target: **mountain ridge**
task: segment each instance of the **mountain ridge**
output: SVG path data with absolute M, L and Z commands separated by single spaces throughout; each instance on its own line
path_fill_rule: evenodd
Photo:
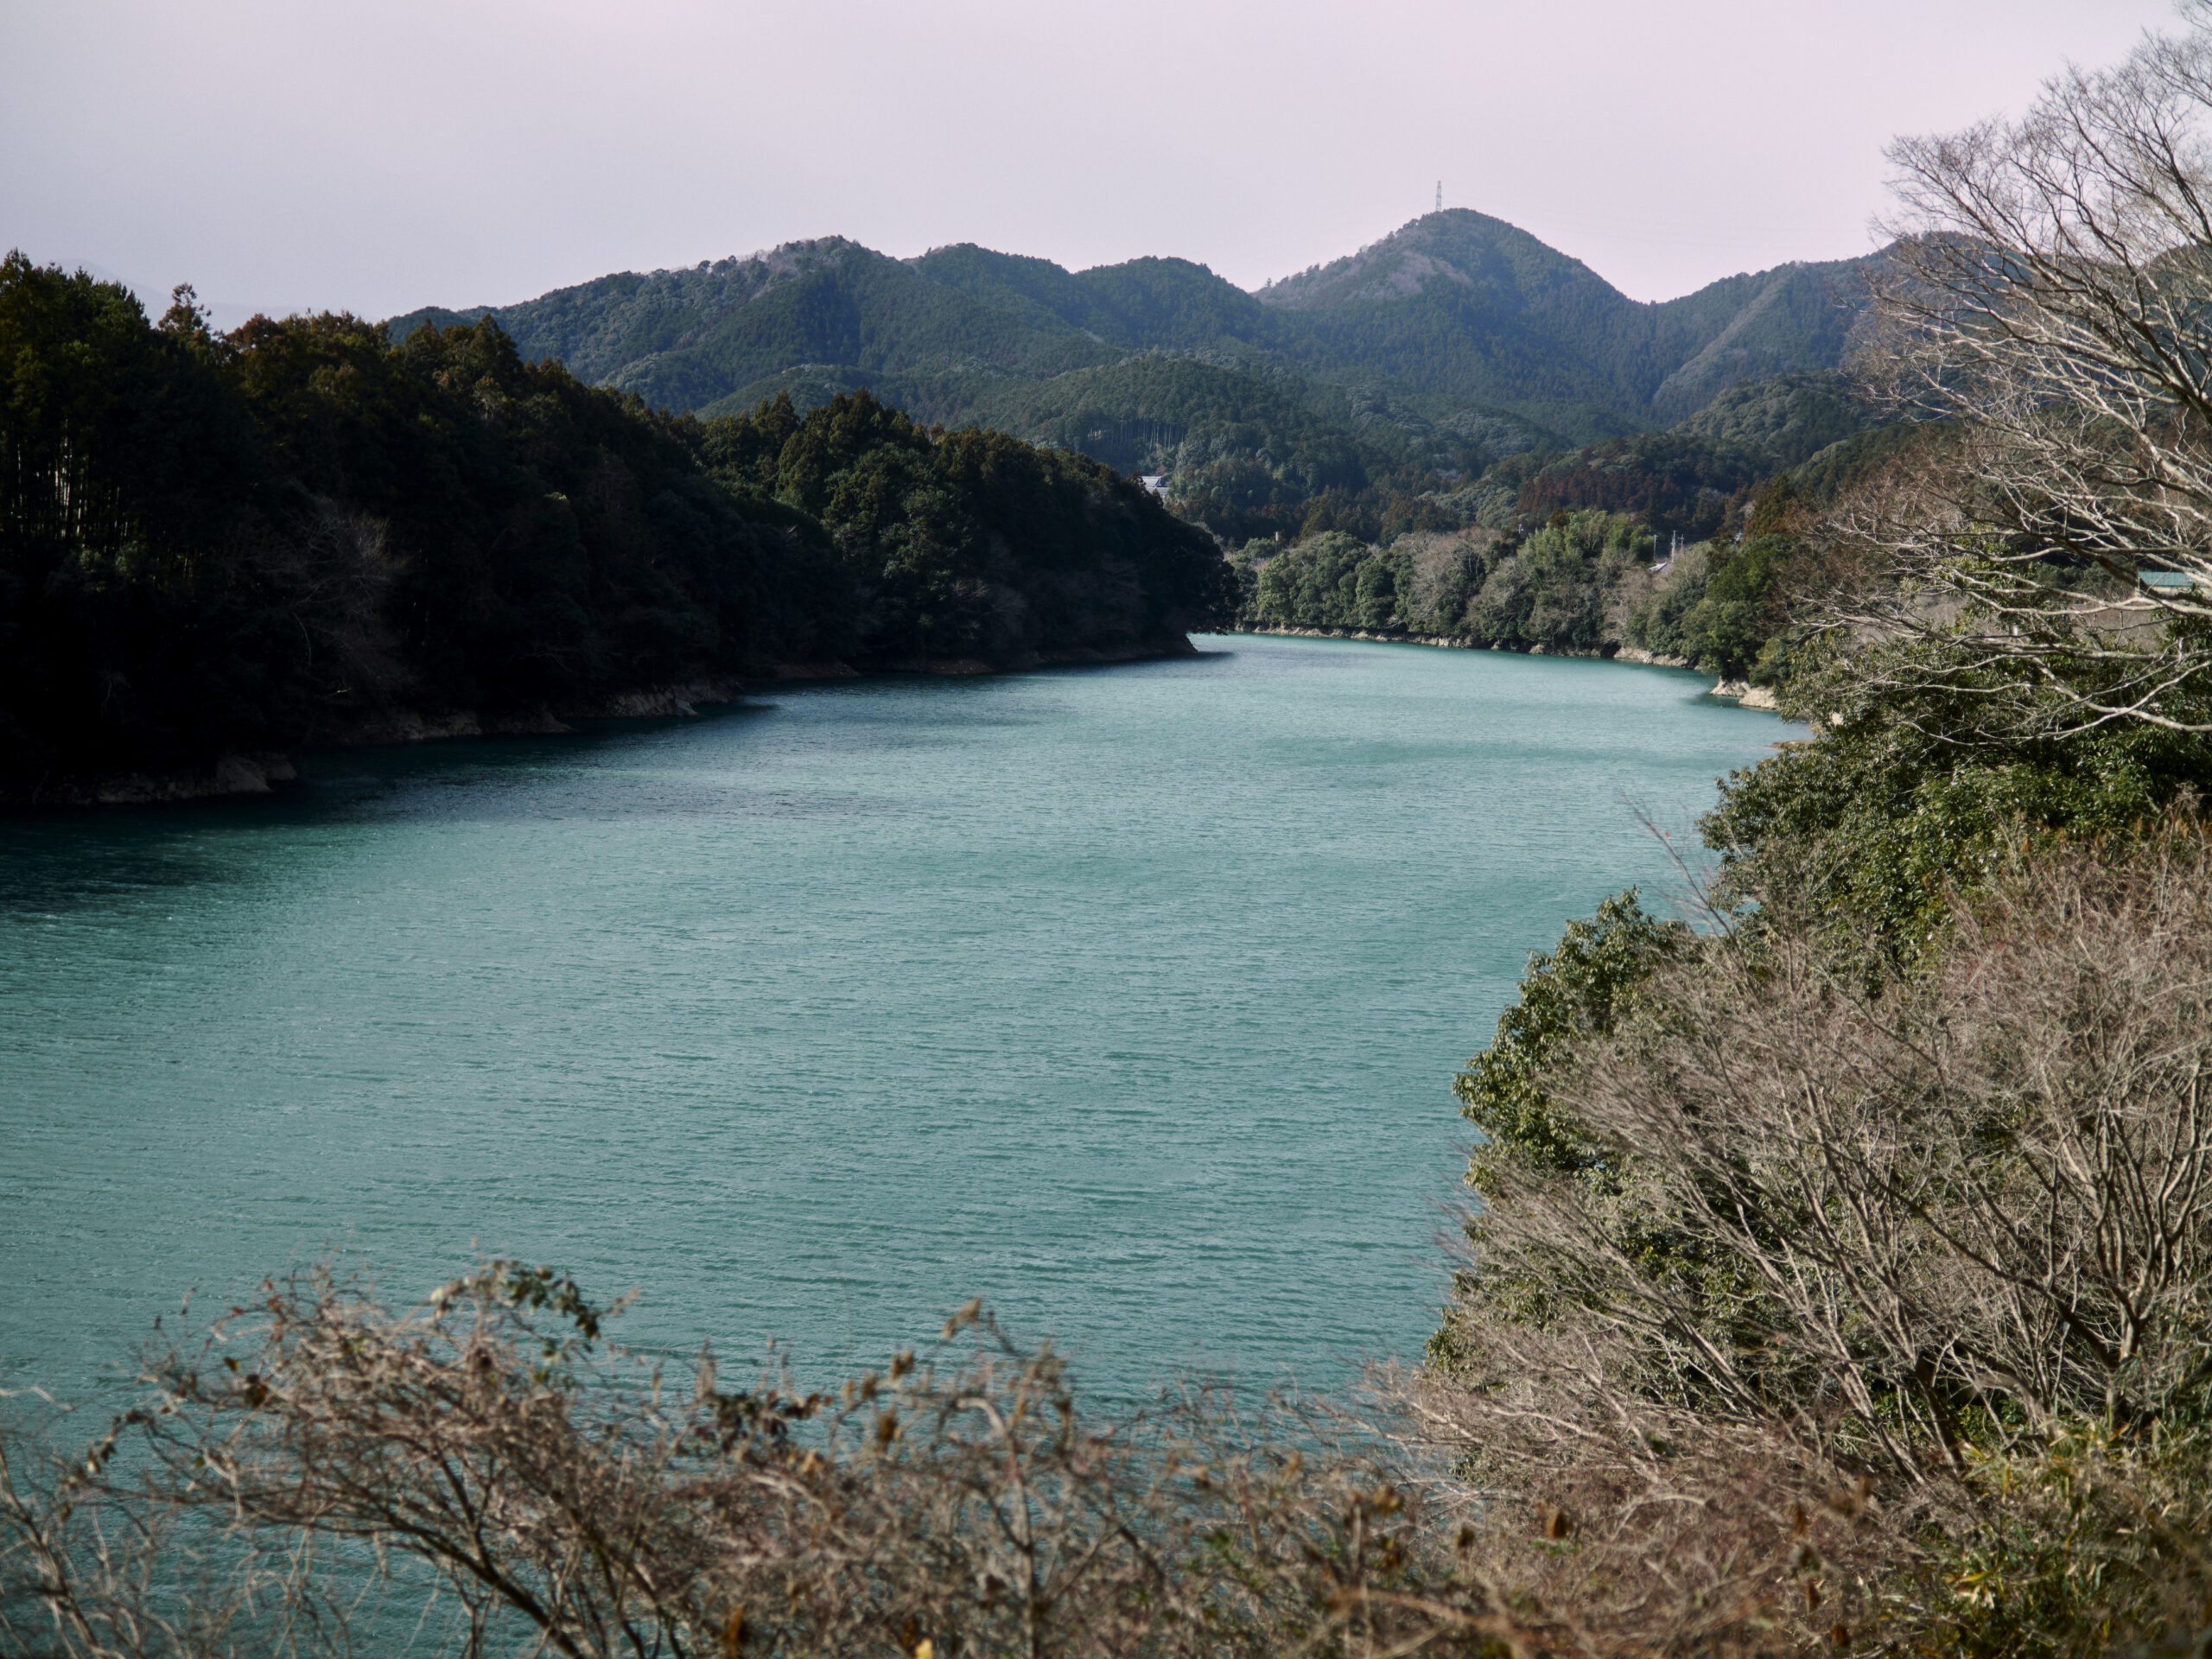
M 1510 410 L 1530 401 L 1592 404 L 1631 430 L 1680 419 L 1736 380 L 1836 365 L 1864 302 L 1863 269 L 1878 258 L 1790 264 L 1723 278 L 1669 302 L 1633 302 L 1585 264 L 1508 222 L 1465 208 L 1426 214 L 1350 256 L 1245 291 L 1194 261 L 1153 256 L 1073 271 L 1047 260 L 954 243 L 901 261 L 840 236 L 817 238 L 689 267 L 613 274 L 508 305 L 418 308 L 388 324 L 402 336 L 423 323 L 495 315 L 528 356 L 559 356 L 582 378 L 632 390 L 672 410 L 697 406 L 735 388 L 676 359 L 698 357 L 773 373 L 809 360 L 894 372 L 979 364 L 1033 376 L 1090 366 L 1131 351 L 1211 351 L 1275 358 L 1324 378 L 1380 378 Z M 773 320 L 803 331 L 822 352 L 794 357 L 745 312 L 758 304 L 796 314 Z M 903 308 L 897 331 L 836 329 L 841 316 L 888 300 Z M 1411 360 L 1437 330 L 1406 327 L 1408 321 L 1440 321 L 1461 347 L 1440 363 Z M 728 347 L 741 342 L 766 351 L 773 363 Z
M 1729 276 L 1666 302 L 1633 302 L 1584 264 L 1506 221 L 1464 208 L 1425 214 L 1352 254 L 1248 292 L 1191 259 L 1150 256 L 1079 270 L 964 242 L 896 259 L 841 235 L 817 238 L 680 269 L 613 273 L 511 305 L 412 311 L 385 325 L 396 341 L 422 326 L 495 318 L 528 361 L 558 359 L 582 380 L 637 395 L 658 409 L 709 416 L 746 412 L 780 393 L 802 411 L 864 386 L 928 424 L 984 426 L 1082 450 L 1122 470 L 1207 477 L 1247 506 L 1360 487 L 1402 467 L 1472 475 L 1511 454 L 1560 450 L 1672 428 L 1738 384 L 1835 369 L 1847 359 L 1866 304 L 1867 259 L 1791 264 Z

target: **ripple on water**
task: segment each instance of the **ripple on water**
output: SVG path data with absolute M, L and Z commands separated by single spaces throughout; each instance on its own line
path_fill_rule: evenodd
M 1527 955 L 1619 887 L 1671 879 L 1635 809 L 1681 824 L 1787 728 L 1704 696 L 1695 677 L 1609 664 L 1326 641 L 1236 639 L 1198 658 L 1100 671 L 821 685 L 694 721 L 606 725 L 581 734 L 321 758 L 283 802 L 0 823 L 0 1383 L 82 1384 L 189 1287 L 217 1303 L 332 1246 L 359 1252 L 395 1296 L 413 1297 L 487 1250 L 561 1264 L 595 1287 L 646 1291 L 625 1325 L 634 1341 L 742 1353 L 773 1334 L 817 1367 L 880 1357 L 980 1293 L 1020 1332 L 1056 1334 L 1096 1380 L 1122 1389 L 1190 1361 L 1327 1381 L 1363 1355 L 1414 1351 L 1432 1324 L 1462 1133 L 1447 1085 L 1510 995 Z

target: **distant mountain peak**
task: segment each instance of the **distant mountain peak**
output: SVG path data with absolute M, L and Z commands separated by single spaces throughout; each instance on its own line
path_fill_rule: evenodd
M 1471 209 L 1449 207 L 1422 215 L 1347 257 L 1268 284 L 1255 296 L 1270 306 L 1294 311 L 1414 299 L 1439 282 L 1470 288 L 1581 288 L 1624 307 L 1631 303 L 1584 264 L 1508 222 Z

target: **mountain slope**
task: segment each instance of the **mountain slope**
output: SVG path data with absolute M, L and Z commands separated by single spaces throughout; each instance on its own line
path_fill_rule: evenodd
M 1027 304 L 1095 340 L 1132 350 L 1236 352 L 1240 346 L 1261 353 L 1295 357 L 1302 342 L 1300 329 L 1205 267 L 1182 259 L 1147 257 L 1073 273 L 1045 260 L 997 253 L 970 244 L 934 250 L 912 262 L 912 269 L 928 280 L 988 302 Z
M 1725 388 L 1777 375 L 1834 369 L 1847 359 L 1867 310 L 1867 276 L 1878 255 L 1868 259 L 1792 264 L 1752 276 L 1732 277 L 1690 296 L 1656 307 L 1662 330 L 1675 321 L 1674 308 L 1679 308 L 1685 336 L 1706 335 L 1696 352 L 1671 369 L 1650 397 L 1653 411 L 1664 420 L 1679 420 L 1707 407 Z M 1722 308 L 1708 302 L 1702 315 L 1692 308 L 1709 296 L 1715 301 L 1733 301 L 1723 327 L 1708 334 L 1704 321 Z
M 1410 389 L 1491 404 L 1584 439 L 1663 426 L 1694 412 L 1730 384 L 1791 371 L 1835 368 L 1866 301 L 1861 261 L 1793 265 L 1724 280 L 1659 306 L 1633 302 L 1584 265 L 1506 222 L 1467 210 L 1446 210 L 1422 217 L 1358 253 L 1262 289 L 1259 301 L 1301 320 L 1328 359 L 1361 367 Z
M 1793 468 L 1836 442 L 1879 423 L 1880 413 L 1850 393 L 1840 376 L 1830 372 L 1796 372 L 1731 386 L 1674 429 L 1685 435 L 1742 448 L 1756 457 L 1769 473 Z
M 1621 340 L 1637 333 L 1636 306 L 1585 266 L 1501 220 L 1463 209 L 1427 215 L 1354 255 L 1261 289 L 1261 302 L 1300 319 L 1329 357 L 1417 391 L 1444 393 L 1510 408 L 1580 437 L 1635 428 L 1639 389 L 1622 360 Z
M 976 296 L 928 279 L 910 266 L 839 238 L 829 238 L 680 270 L 619 274 L 491 311 L 529 360 L 557 358 L 586 381 L 636 392 L 655 405 L 681 411 L 702 408 L 738 388 L 801 364 L 846 365 L 872 374 L 906 374 L 982 368 L 1035 377 L 1116 359 L 1124 353 L 1015 295 Z M 390 326 L 399 338 L 438 315 L 416 312 Z
M 836 236 L 673 271 L 618 273 L 512 306 L 413 312 L 386 325 L 395 341 L 420 327 L 495 316 L 528 361 L 557 357 L 585 381 L 635 393 L 659 408 L 714 416 L 744 413 L 783 393 L 802 411 L 864 387 L 927 423 L 989 425 L 1022 437 L 1079 448 L 1118 467 L 1207 475 L 1220 499 L 1283 505 L 1323 490 L 1354 492 L 1396 467 L 1476 474 L 1506 455 L 1630 435 L 1674 425 L 1737 383 L 1837 366 L 1866 299 L 1862 262 L 1797 266 L 1730 278 L 1661 306 L 1632 302 L 1583 264 L 1500 219 L 1458 209 L 1424 216 L 1350 257 L 1249 294 L 1189 260 L 1149 257 L 1079 271 L 964 243 L 898 261 Z

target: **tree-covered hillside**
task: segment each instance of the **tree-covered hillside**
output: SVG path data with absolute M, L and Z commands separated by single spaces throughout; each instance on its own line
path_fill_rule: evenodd
M 543 728 L 646 688 L 840 658 L 862 664 L 925 666 L 950 656 L 984 665 L 1158 652 L 1224 616 L 1229 573 L 1212 542 L 1131 481 L 1088 458 L 989 433 L 926 430 L 861 394 L 800 416 L 786 400 L 751 420 L 704 423 L 582 382 L 557 361 L 529 362 L 495 321 L 414 330 L 397 346 L 376 324 L 327 314 L 213 334 L 185 293 L 157 326 L 123 287 L 36 266 L 17 253 L 0 267 L 0 796 L 35 795 L 58 779 L 131 767 L 205 768 L 225 753 L 334 742 L 433 715 Z
M 992 304 L 1033 304 L 1065 325 L 1111 345 L 1140 351 L 1233 351 L 1239 346 L 1274 356 L 1297 357 L 1302 346 L 1301 332 L 1290 321 L 1201 265 L 1175 258 L 1146 257 L 1072 273 L 1044 259 L 1007 255 L 965 244 L 931 251 L 912 263 L 912 268 L 925 278 Z
M 1879 423 L 1879 412 L 1850 389 L 1841 376 L 1832 372 L 1799 372 L 1731 386 L 1679 425 L 1681 434 L 1749 451 L 1770 470 L 1795 467 L 1834 443 Z
M 1655 384 L 1638 308 L 1583 265 L 1504 222 L 1459 209 L 1427 215 L 1358 253 L 1263 288 L 1261 301 L 1300 321 L 1325 355 L 1416 391 L 1446 393 L 1507 407 L 1580 440 L 1633 430 L 1649 423 L 1643 409 Z
M 863 391 L 799 415 L 788 398 L 692 429 L 696 452 L 737 496 L 756 491 L 827 527 L 857 594 L 854 626 L 860 658 L 885 666 L 921 668 L 949 659 L 1000 665 L 1155 652 L 1180 644 L 1185 632 L 1224 620 L 1234 595 L 1232 577 L 1210 537 L 1174 518 L 1147 493 L 1092 459 L 1070 450 L 1042 448 L 985 429 L 925 429 Z
M 1028 439 L 1078 448 L 1118 467 L 1165 471 L 1185 509 L 1235 535 L 1255 511 L 1291 522 L 1319 493 L 1357 492 L 1397 468 L 1471 476 L 1507 455 L 1643 433 L 1672 425 L 1739 382 L 1836 367 L 1865 300 L 1856 264 L 1797 266 L 1727 279 L 1662 306 L 1632 302 L 1583 265 L 1502 221 L 1458 209 L 1425 216 L 1358 254 L 1249 294 L 1187 260 L 1148 257 L 1073 273 L 1050 262 L 959 244 L 900 262 L 834 237 L 678 270 L 615 275 L 492 311 L 527 359 L 558 359 L 582 380 L 632 392 L 668 411 L 740 416 L 782 394 L 801 410 L 863 388 L 928 423 L 982 423 Z M 391 321 L 391 337 L 485 315 L 429 308 Z
M 527 359 L 557 358 L 584 380 L 639 394 L 658 409 L 696 411 L 763 378 L 798 365 L 842 365 L 870 375 L 923 375 L 977 371 L 1042 375 L 1116 359 L 1122 353 L 1016 296 L 976 296 L 846 240 L 830 238 L 682 270 L 613 276 L 494 312 Z M 403 338 L 414 319 L 400 319 L 391 332 Z
M 1446 638 L 1499 648 L 1605 653 L 1629 648 L 1764 686 L 1788 677 L 1799 644 L 1789 619 L 1807 588 L 1827 580 L 1820 555 L 1803 533 L 1818 512 L 1890 467 L 1939 452 L 1950 439 L 1942 423 L 1889 424 L 1834 372 L 1801 372 L 1732 388 L 1677 427 L 1573 448 L 1510 454 L 1459 483 L 1403 467 L 1350 496 L 1322 495 L 1283 528 L 1217 511 L 1207 518 L 1214 529 L 1239 524 L 1240 619 L 1246 626 L 1326 628 Z
M 1659 422 L 1681 420 L 1702 410 L 1727 387 L 1786 374 L 1834 370 L 1852 354 L 1870 303 L 1869 276 L 1883 257 L 1879 255 L 1857 260 L 1794 264 L 1761 273 L 1724 279 L 1695 294 L 1652 308 L 1660 329 L 1662 362 L 1688 340 L 1699 340 L 1697 349 L 1670 369 L 1650 396 L 1651 412 Z
M 1496 404 L 1581 440 L 1670 424 L 1701 407 L 1726 385 L 1786 372 L 1835 368 L 1866 302 L 1859 261 L 1794 265 L 1726 279 L 1663 305 L 1637 304 L 1582 264 L 1508 223 L 1468 210 L 1447 210 L 1425 216 L 1357 254 L 1262 289 L 1261 301 L 1305 322 L 1327 356 L 1410 387 Z
M 1251 486 L 1300 500 L 1332 488 L 1357 490 L 1388 463 L 1382 453 L 1303 406 L 1296 380 L 1286 384 L 1200 359 L 1148 354 L 1037 382 L 1001 382 L 980 400 L 979 415 L 991 424 L 1030 433 L 1041 441 L 1090 454 L 1123 471 L 1183 475 L 1185 484 L 1223 468 L 1249 475 Z

